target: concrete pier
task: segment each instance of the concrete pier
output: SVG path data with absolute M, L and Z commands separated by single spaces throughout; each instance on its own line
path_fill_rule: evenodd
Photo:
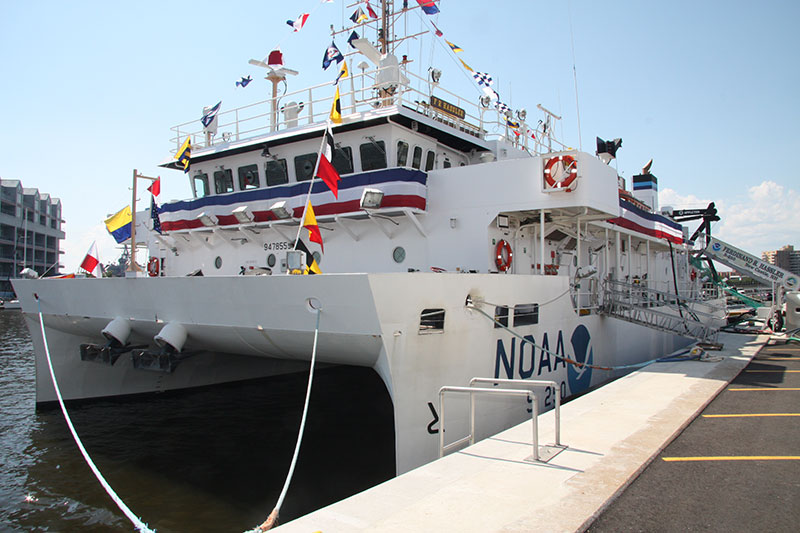
M 440 531 L 477 532 L 580 531 L 586 529 L 617 495 L 730 383 L 768 340 L 768 336 L 720 334 L 723 351 L 708 353 L 722 358 L 717 362 L 688 361 L 652 364 L 564 405 L 561 414 L 561 442 L 569 447 L 544 464 L 525 461 L 531 454 L 531 421 L 527 422 L 342 501 L 285 524 L 275 530 L 284 533 L 379 531 L 383 532 Z M 540 445 L 554 443 L 554 412 L 539 416 Z

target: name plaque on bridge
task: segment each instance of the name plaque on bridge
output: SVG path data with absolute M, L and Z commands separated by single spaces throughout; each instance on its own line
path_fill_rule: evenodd
M 461 119 L 465 119 L 465 110 L 461 108 L 434 96 L 430 96 L 430 105 L 431 107 L 451 116 Z

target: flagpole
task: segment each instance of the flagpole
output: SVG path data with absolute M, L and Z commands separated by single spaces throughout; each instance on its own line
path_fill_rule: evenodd
M 154 182 L 158 179 L 142 175 L 138 173 L 137 169 L 133 169 L 132 199 L 131 220 L 131 250 L 129 272 L 142 272 L 135 260 L 136 250 L 136 208 L 137 186 L 137 178 L 150 180 Z
M 315 167 L 313 172 L 306 199 L 303 209 L 303 213 L 301 219 L 293 249 L 296 249 L 298 241 L 299 241 L 308 206 L 310 202 L 310 198 L 312 191 L 313 184 L 319 169 L 320 159 L 326 139 L 326 134 L 330 126 L 330 121 L 326 121 L 326 125 L 322 137 L 320 148 L 318 152 Z

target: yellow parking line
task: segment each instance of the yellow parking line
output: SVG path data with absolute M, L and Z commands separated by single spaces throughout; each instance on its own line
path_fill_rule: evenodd
M 668 462 L 708 461 L 744 461 L 767 460 L 800 460 L 800 456 L 706 456 L 704 457 L 662 457 L 662 460 Z
M 747 417 L 793 417 L 800 416 L 800 413 L 749 413 L 745 414 L 704 414 L 700 416 L 707 418 L 724 418 Z
M 766 388 L 754 387 L 752 388 L 730 388 L 726 390 L 731 391 L 740 392 L 743 391 L 800 391 L 800 388 Z
M 745 372 L 756 373 L 777 373 L 781 372 L 786 373 L 800 373 L 800 370 L 768 370 L 764 369 L 766 370 L 745 370 Z

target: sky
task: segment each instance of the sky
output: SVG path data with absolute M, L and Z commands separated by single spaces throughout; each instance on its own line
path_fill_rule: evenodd
M 752 253 L 800 244 L 800 168 L 793 159 L 800 153 L 800 92 L 800 32 L 796 31 L 800 1 L 672 0 L 668 2 L 572 0 L 440 0 L 441 13 L 433 17 L 409 17 L 409 34 L 431 21 L 464 51 L 457 56 L 476 70 L 493 75 L 500 96 L 515 109 L 524 108 L 538 120 L 537 103 L 563 116 L 555 131 L 565 144 L 594 153 L 596 136 L 624 140 L 613 166 L 629 181 L 651 157 L 661 205 L 694 209 L 715 201 L 722 219 L 713 226 L 714 235 Z M 121 252 L 103 225 L 105 217 L 130 203 L 132 171 L 162 178 L 162 200 L 190 198 L 189 179 L 181 172 L 159 168 L 172 147 L 170 127 L 201 118 L 202 108 L 222 101 L 223 111 L 267 99 L 271 86 L 262 79 L 264 71 L 247 63 L 250 58 L 262 59 L 279 44 L 287 66 L 300 71 L 290 91 L 332 80 L 332 73 L 321 69 L 322 56 L 331 39 L 329 26 L 342 27 L 353 10 L 351 1 L 213 1 L 63 2 L 0 2 L 0 178 L 12 179 L 61 199 L 66 233 L 61 271 L 74 271 L 95 239 L 103 262 L 114 262 Z M 478 99 L 478 90 L 442 43 L 411 39 L 399 48 L 423 75 L 430 64 L 443 70 L 441 86 Z M 285 23 L 304 12 L 312 15 L 297 34 Z M 236 88 L 235 81 L 250 74 L 254 80 L 246 89 Z M 337 36 L 336 45 L 346 50 L 346 37 Z M 138 195 L 142 206 L 150 201 L 146 193 Z

